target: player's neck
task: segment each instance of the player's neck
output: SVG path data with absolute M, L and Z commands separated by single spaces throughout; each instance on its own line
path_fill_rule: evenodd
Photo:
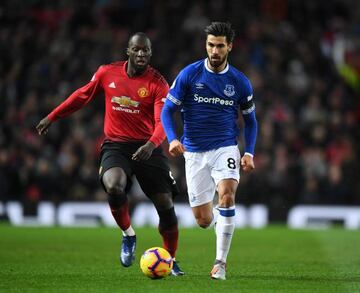
M 138 69 L 133 66 L 131 66 L 130 62 L 128 62 L 126 68 L 126 72 L 129 77 L 132 78 L 132 77 L 141 75 L 145 71 L 147 67 L 143 69 Z
M 221 72 L 226 68 L 227 64 L 227 59 L 225 59 L 225 60 L 221 65 L 217 67 L 213 67 L 210 63 L 208 59 L 206 59 L 207 65 L 209 69 L 215 73 L 217 73 Z

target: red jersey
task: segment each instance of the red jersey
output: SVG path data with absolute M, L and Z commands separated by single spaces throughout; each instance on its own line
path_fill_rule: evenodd
M 84 106 L 95 97 L 96 94 L 103 90 L 105 97 L 105 108 L 104 131 L 106 139 L 125 142 L 149 140 L 157 146 L 165 139 L 165 134 L 160 119 L 161 112 L 169 87 L 167 83 L 161 74 L 150 66 L 139 76 L 129 77 L 126 72 L 127 60 L 106 65 L 100 66 L 89 83 L 78 89 L 48 115 L 48 119 L 51 121 L 66 117 Z

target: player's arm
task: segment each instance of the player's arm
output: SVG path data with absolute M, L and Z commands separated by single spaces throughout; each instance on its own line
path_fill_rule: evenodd
M 169 89 L 168 85 L 165 81 L 157 87 L 157 91 L 155 92 L 154 113 L 154 120 L 155 125 L 153 134 L 148 141 L 144 145 L 137 149 L 137 151 L 132 155 L 132 159 L 136 161 L 144 160 L 148 160 L 152 154 L 153 150 L 161 144 L 165 138 L 165 133 L 161 121 L 160 117 L 166 95 Z
M 253 96 L 252 92 L 251 85 L 249 85 L 249 91 L 247 96 L 245 102 L 241 103 L 240 106 L 245 124 L 244 128 L 245 146 L 245 152 L 241 160 L 241 165 L 244 171 L 252 171 L 255 167 L 253 158 L 254 156 L 255 147 L 257 134 L 257 122 L 255 110 L 255 104 L 253 100 Z
M 49 114 L 40 121 L 36 128 L 40 136 L 41 135 L 46 134 L 48 130 L 52 123 L 57 120 L 68 116 L 80 109 L 90 102 L 99 91 L 101 88 L 101 75 L 103 70 L 101 66 L 89 83 L 73 92 L 69 97 L 58 106 Z
M 257 122 L 256 118 L 255 111 L 251 112 L 251 113 L 243 115 L 245 124 L 244 130 L 245 142 L 245 153 L 241 160 L 241 164 L 244 171 L 249 171 L 255 168 L 254 162 L 253 159 L 256 140 L 257 132 Z
M 169 153 L 173 156 L 178 156 L 184 153 L 185 152 L 185 148 L 184 147 L 178 139 L 176 132 L 176 125 L 174 117 L 174 114 L 179 106 L 173 102 L 171 100 L 167 99 L 161 113 L 161 118 L 164 128 L 169 144 Z
M 184 146 L 179 140 L 176 131 L 176 125 L 175 121 L 174 114 L 178 109 L 182 103 L 188 89 L 189 79 L 189 73 L 187 68 L 184 68 L 179 74 L 174 81 L 167 96 L 167 98 L 161 114 L 161 118 L 163 125 L 169 144 L 169 153 L 173 156 L 178 156 L 182 154 L 186 151 Z

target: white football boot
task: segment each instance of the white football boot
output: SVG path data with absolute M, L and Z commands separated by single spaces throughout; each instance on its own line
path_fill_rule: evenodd
M 213 266 L 213 269 L 212 269 L 210 274 L 212 279 L 225 280 L 226 280 L 226 263 L 218 263 Z

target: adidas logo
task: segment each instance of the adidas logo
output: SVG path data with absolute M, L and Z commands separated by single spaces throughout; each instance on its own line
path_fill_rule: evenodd
M 116 88 L 115 84 L 116 83 L 112 82 L 107 86 L 110 88 Z

